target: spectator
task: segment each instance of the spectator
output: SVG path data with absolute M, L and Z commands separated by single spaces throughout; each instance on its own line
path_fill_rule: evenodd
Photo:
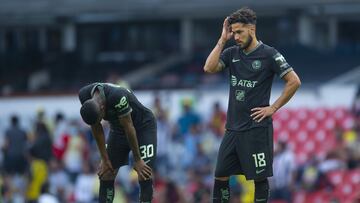
M 183 113 L 178 120 L 178 124 L 180 136 L 181 136 L 180 139 L 187 133 L 192 125 L 195 125 L 200 123 L 201 121 L 200 117 L 197 113 L 192 110 L 192 101 L 189 99 L 184 99 L 182 103 L 183 111 Z
M 87 203 L 92 202 L 95 200 L 95 196 L 94 192 L 95 192 L 94 186 L 96 181 L 97 181 L 97 178 L 91 165 L 87 162 L 83 162 L 83 168 L 82 172 L 77 178 L 75 184 L 74 192 L 75 196 L 75 199 L 77 203 Z
M 319 164 L 318 168 L 321 174 L 324 174 L 330 171 L 344 169 L 346 169 L 346 162 L 345 164 L 346 159 L 346 155 L 344 150 L 342 149 L 337 149 L 339 150 L 334 150 L 329 152 L 325 160 L 320 163 Z
M 47 183 L 45 183 L 42 188 L 42 194 L 39 196 L 38 203 L 59 203 L 58 199 L 54 195 L 49 192 L 49 184 Z
M 160 191 L 163 193 L 160 195 L 159 202 L 160 203 L 185 203 L 185 198 L 183 193 L 181 189 L 172 181 L 168 181 L 165 186 L 163 191 Z
M 56 159 L 51 159 L 49 165 L 49 176 L 48 180 L 49 186 L 49 190 L 51 194 L 55 194 L 60 202 L 65 202 L 65 200 L 68 195 L 70 188 L 71 190 L 71 185 L 70 180 L 68 175 L 65 171 L 62 162 Z
M 11 126 L 6 130 L 5 135 L 5 141 L 3 149 L 4 153 L 4 165 L 5 171 L 9 174 L 24 174 L 26 167 L 27 169 L 27 164 L 25 156 L 26 152 L 27 153 L 26 149 L 27 141 L 27 135 L 25 131 L 20 127 L 19 123 L 19 119 L 16 115 L 12 115 L 10 121 L 11 119 Z
M 168 121 L 164 111 L 160 110 L 156 115 L 157 119 L 157 154 L 156 165 L 157 171 L 158 169 L 161 174 L 167 174 L 170 166 L 169 165 L 169 158 L 168 156 L 169 150 L 168 150 L 171 145 L 171 131 L 169 121 Z
M 222 110 L 219 102 L 215 102 L 217 103 L 214 103 L 212 116 L 210 121 L 209 125 L 214 134 L 219 137 L 224 135 L 226 119 L 226 113 Z
M 31 146 L 31 149 L 33 154 L 36 158 L 41 159 L 48 163 L 52 157 L 52 141 L 50 135 L 50 133 L 46 125 L 42 122 L 37 122 L 35 127 L 34 140 Z
M 69 138 L 68 132 L 67 131 L 68 127 L 68 123 L 66 122 L 65 117 L 62 113 L 57 113 L 55 117 L 55 123 L 53 137 L 53 149 L 54 155 L 57 159 L 61 160 L 63 157 L 64 153 L 66 149 Z
M 45 161 L 36 157 L 35 154 L 36 154 L 34 148 L 30 149 L 29 158 L 30 167 L 28 176 L 29 182 L 27 189 L 26 197 L 28 202 L 29 203 L 36 203 L 41 193 L 41 190 L 48 177 L 48 170 L 47 165 Z
M 292 201 L 292 192 L 295 181 L 295 157 L 293 153 L 287 146 L 286 142 L 280 141 L 278 144 L 274 153 L 275 154 L 273 164 L 274 169 L 275 167 L 273 178 L 271 178 L 271 187 L 272 185 L 271 199 L 276 200 L 282 200 L 291 203 Z
M 185 168 L 190 167 L 192 167 L 193 163 L 198 160 L 196 160 L 196 156 L 198 153 L 198 145 L 201 141 L 202 134 L 201 131 L 200 126 L 196 124 L 192 124 L 194 125 L 191 125 L 189 130 L 188 133 L 185 134 L 184 139 L 184 145 L 186 154 L 183 159 L 184 159 Z

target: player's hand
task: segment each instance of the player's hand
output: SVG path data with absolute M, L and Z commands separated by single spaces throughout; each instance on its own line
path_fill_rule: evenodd
M 231 28 L 228 21 L 229 18 L 228 17 L 226 18 L 225 19 L 223 23 L 223 27 L 221 37 L 222 42 L 224 43 L 229 40 L 232 36 Z
M 141 158 L 140 160 L 135 162 L 134 167 L 134 168 L 138 175 L 140 180 L 147 180 L 151 178 L 152 176 L 152 169 L 147 165 L 146 164 Z
M 251 109 L 252 114 L 251 115 L 252 119 L 256 121 L 257 122 L 261 122 L 264 118 L 272 116 L 275 112 L 276 110 L 275 108 L 270 106 L 265 106 L 267 107 L 258 107 Z
M 98 171 L 98 175 L 101 179 L 104 176 L 109 175 L 113 175 L 115 174 L 115 170 L 113 168 L 110 160 L 101 160 L 100 165 Z

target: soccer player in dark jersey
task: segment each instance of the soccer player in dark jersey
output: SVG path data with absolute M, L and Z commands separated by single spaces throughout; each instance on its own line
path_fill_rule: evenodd
M 93 83 L 80 89 L 79 94 L 79 98 L 82 105 L 80 113 L 84 122 L 91 126 L 92 133 L 96 141 L 101 157 L 101 161 L 98 174 L 100 180 L 99 203 L 112 203 L 114 196 L 114 181 L 119 168 L 124 165 L 128 164 L 129 152 L 132 151 L 134 160 L 134 168 L 138 175 L 140 188 L 140 202 L 143 203 L 151 202 L 153 194 L 152 171 L 154 167 L 156 154 L 156 122 L 153 113 L 147 108 L 140 103 L 131 90 L 109 83 Z M 103 128 L 100 122 L 104 119 L 110 123 L 110 130 L 106 146 Z
M 276 49 L 265 44 L 257 40 L 256 33 L 256 22 L 257 18 L 255 12 L 248 8 L 241 8 L 225 19 L 223 23 L 223 27 L 221 36 L 216 45 L 208 57 L 204 66 L 204 71 L 208 73 L 214 73 L 227 69 L 229 70 L 230 90 L 227 116 L 226 131 L 219 150 L 215 172 L 215 179 L 213 195 L 213 203 L 228 202 L 230 198 L 229 183 L 229 176 L 237 174 L 243 174 L 249 180 L 254 180 L 255 186 L 255 202 L 267 202 L 269 194 L 269 186 L 267 178 L 272 176 L 273 139 L 272 137 L 273 129 L 271 116 L 286 103 L 287 103 L 297 90 L 301 83 L 299 78 L 291 66 L 287 63 L 285 59 Z M 275 74 L 285 81 L 285 86 L 281 95 L 273 104 L 269 105 L 272 82 Z M 232 36 L 237 44 L 222 51 L 225 44 Z

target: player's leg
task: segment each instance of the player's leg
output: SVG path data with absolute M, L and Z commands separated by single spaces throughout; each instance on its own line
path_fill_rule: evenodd
M 116 176 L 118 169 L 116 169 L 116 173 L 114 174 L 113 174 L 109 171 L 100 177 L 99 176 L 100 181 L 99 196 L 99 203 L 112 203 L 115 195 L 114 192 L 114 185 Z
M 148 166 L 149 165 L 154 172 L 156 159 L 157 141 L 157 134 L 156 121 L 154 120 L 136 133 L 138 133 L 138 137 L 139 147 L 141 157 Z M 153 177 L 149 179 L 145 180 L 144 180 L 140 177 L 139 176 L 140 194 L 140 203 L 149 203 L 152 201 L 153 197 Z
M 267 178 L 272 176 L 272 159 L 273 155 L 272 136 L 272 126 L 270 127 L 262 127 L 251 129 L 242 133 L 238 138 L 239 139 L 237 149 L 241 165 L 242 165 L 245 175 L 248 180 L 254 180 L 255 188 L 255 202 L 259 202 L 263 203 L 268 201 L 269 193 L 269 186 Z
M 215 172 L 215 178 L 213 190 L 213 203 L 225 203 L 229 202 L 230 198 L 229 177 L 230 175 L 237 174 L 241 172 L 241 167 L 235 151 L 235 133 L 226 131 L 225 135 L 220 146 L 218 154 L 216 167 Z
M 269 183 L 267 178 L 260 180 L 254 180 L 255 188 L 255 196 L 254 194 L 255 203 L 266 203 L 268 201 L 269 195 Z
M 230 198 L 229 178 L 229 176 L 225 177 L 215 177 L 214 185 L 213 190 L 213 203 L 225 203 L 229 202 Z
M 115 174 L 113 174 L 109 171 L 101 176 L 99 178 L 100 182 L 99 195 L 99 203 L 112 203 L 115 195 L 114 190 L 114 185 L 116 176 L 119 168 L 124 165 L 128 164 L 128 158 L 130 149 L 126 140 L 126 136 L 114 133 L 114 134 L 110 133 L 107 146 L 107 152 L 112 165 L 115 171 Z

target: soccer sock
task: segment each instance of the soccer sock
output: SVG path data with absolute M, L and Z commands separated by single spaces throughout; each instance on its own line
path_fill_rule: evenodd
M 112 203 L 114 198 L 114 180 L 110 180 L 104 181 L 105 180 L 100 180 L 99 200 L 99 203 Z
M 152 183 L 153 183 L 151 179 L 149 180 L 139 181 L 140 189 L 140 203 L 151 203 L 153 196 L 153 187 Z
M 255 203 L 266 203 L 268 201 L 269 193 L 269 184 L 267 179 L 263 179 L 265 180 L 258 181 L 254 181 L 255 187 Z
M 215 179 L 214 187 L 213 192 L 213 203 L 228 203 L 230 199 L 230 194 L 229 183 L 228 179 L 227 181 L 223 181 Z

